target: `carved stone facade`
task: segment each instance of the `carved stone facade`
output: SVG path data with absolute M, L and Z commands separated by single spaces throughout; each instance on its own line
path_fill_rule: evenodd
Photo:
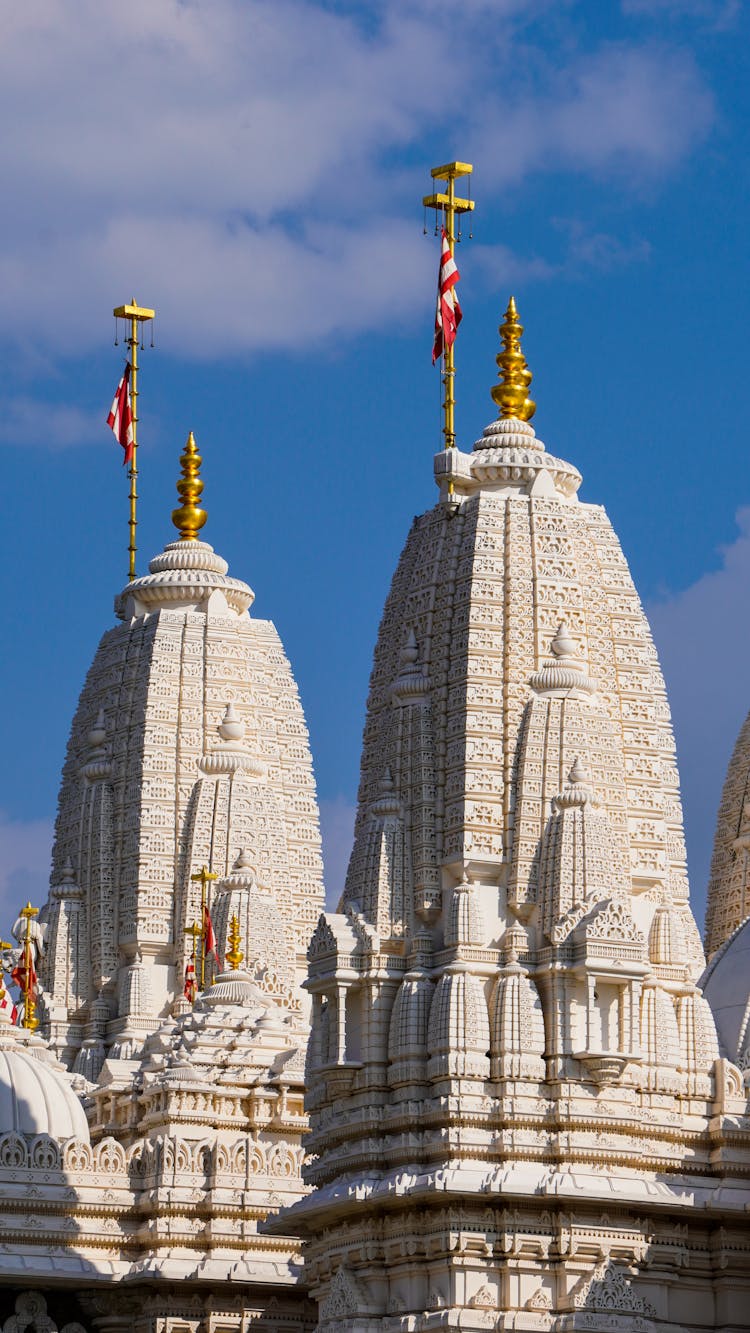
M 426 1333 L 440 1329 L 612 1333 L 744 1333 L 750 1331 L 750 937 L 740 860 L 750 746 L 740 738 L 720 817 L 709 930 L 718 949 L 699 987 L 705 962 L 688 899 L 680 801 L 669 712 L 651 635 L 617 540 L 601 507 L 580 502 L 578 470 L 548 452 L 525 420 L 493 421 L 469 456 L 452 449 L 436 457 L 439 504 L 414 522 L 385 607 L 371 676 L 354 847 L 340 910 L 324 914 L 317 809 L 305 724 L 292 675 L 273 626 L 248 616 L 253 595 L 206 543 L 182 535 L 116 601 L 121 623 L 103 638 L 82 693 L 63 774 L 50 895 L 39 926 L 16 922 L 15 938 L 30 930 L 42 983 L 39 1036 L 10 1025 L 10 1001 L 0 993 L 0 1333 L 313 1333 Z M 218 940 L 198 999 L 192 999 L 193 954 L 206 891 Z
M 743 1074 L 720 1054 L 714 1018 L 697 984 L 705 962 L 689 903 L 674 744 L 664 687 L 649 628 L 605 511 L 578 499 L 579 473 L 547 452 L 526 421 L 502 419 L 489 426 L 469 457 L 453 449 L 435 458 L 441 502 L 414 523 L 391 586 L 375 651 L 365 731 L 354 851 L 339 911 L 322 916 L 308 951 L 314 1020 L 308 1059 L 309 1151 L 305 1174 L 312 1189 L 285 1220 L 305 1234 L 305 1270 L 324 1330 L 510 1329 L 685 1330 L 750 1328 L 750 1120 Z
M 61 1059 L 92 1079 L 113 1047 L 130 1057 L 181 995 L 191 944 L 185 928 L 201 917 L 201 886 L 191 878 L 203 865 L 225 879 L 243 850 L 280 914 L 287 993 L 304 977 L 306 945 L 324 900 L 315 789 L 305 723 L 291 671 L 273 624 L 247 615 L 254 596 L 247 585 L 227 576 L 227 565 L 205 542 L 175 541 L 150 564 L 151 574 L 130 584 L 115 605 L 122 623 L 105 634 L 88 675 L 75 717 L 63 773 L 53 857 L 52 896 L 46 910 L 48 949 L 41 963 L 50 1037 Z
M 263 1235 L 263 1219 L 303 1196 L 304 1063 L 308 1032 L 303 981 L 307 941 L 324 902 L 317 807 L 305 722 L 291 671 L 273 625 L 248 616 L 253 595 L 206 543 L 181 539 L 152 561 L 149 575 L 130 584 L 116 605 L 121 624 L 103 637 L 82 693 L 65 762 L 56 832 L 51 892 L 33 940 L 42 985 L 39 1036 L 9 1025 L 9 1005 L 0 1008 L 0 1329 L 13 1333 L 93 1333 L 94 1329 L 140 1333 L 309 1333 L 315 1319 L 300 1283 L 301 1257 L 296 1237 Z M 202 919 L 200 868 L 206 867 L 223 971 L 208 958 L 205 989 L 193 1005 L 183 991 L 197 940 L 186 928 Z M 234 915 L 241 944 L 228 951 L 229 924 Z

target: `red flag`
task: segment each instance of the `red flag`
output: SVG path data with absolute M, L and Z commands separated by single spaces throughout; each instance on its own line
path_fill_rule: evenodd
M 217 949 L 217 943 L 210 913 L 207 905 L 203 906 L 203 933 L 204 957 L 213 956 L 219 968 L 223 968 L 223 961 L 220 956 Z
M 446 348 L 451 347 L 455 341 L 458 327 L 462 318 L 462 313 L 455 289 L 460 276 L 452 254 L 444 227 L 442 233 L 442 245 L 438 285 L 434 342 L 432 356 L 433 364 L 442 356 Z
M 27 968 L 25 959 L 19 961 L 10 973 L 11 980 L 18 986 L 24 996 L 27 992 L 27 984 L 29 990 L 33 992 L 37 987 L 38 980 L 34 965 L 33 958 L 29 955 L 28 964 L 28 984 L 27 981 Z
M 12 1025 L 16 1025 L 18 1014 L 17 1008 L 7 991 L 3 988 L 0 998 L 0 1010 L 9 1011 L 9 1018 Z
M 127 363 L 116 392 L 108 417 L 107 422 L 124 451 L 123 465 L 130 464 L 133 452 L 133 425 L 130 395 L 130 378 L 131 364 Z
M 197 984 L 194 960 L 192 956 L 188 961 L 185 970 L 184 985 L 183 989 L 185 997 L 190 1003 L 194 1003 L 197 995 Z

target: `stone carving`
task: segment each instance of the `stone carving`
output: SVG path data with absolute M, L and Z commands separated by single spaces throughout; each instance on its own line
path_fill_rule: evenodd
M 341 1267 L 336 1270 L 327 1295 L 320 1304 L 320 1319 L 323 1323 L 343 1320 L 352 1316 L 365 1315 L 369 1310 L 368 1302 L 361 1286 L 346 1268 Z
M 120 625 L 105 634 L 86 682 L 73 725 L 60 795 L 52 884 L 58 886 L 47 914 L 55 945 L 40 969 L 45 990 L 53 997 L 50 1034 L 61 1057 L 72 1065 L 96 996 L 121 994 L 124 974 L 139 949 L 148 963 L 151 998 L 142 1000 L 138 1021 L 121 1041 L 121 1055 L 132 1055 L 182 991 L 186 947 L 183 929 L 195 915 L 194 869 L 212 861 L 226 875 L 242 846 L 253 846 L 258 875 L 278 897 L 295 983 L 302 979 L 307 941 L 324 901 L 314 785 L 306 731 L 295 683 L 273 626 L 245 614 L 253 596 L 247 586 L 226 576 L 226 563 L 204 543 L 176 542 L 151 563 L 151 573 L 128 587 Z M 80 922 L 73 927 L 73 899 L 66 878 L 68 862 L 76 867 Z M 84 968 L 74 942 L 86 918 L 92 946 Z M 106 1047 L 119 1036 L 106 1026 L 111 1014 L 88 1039 Z M 96 1077 L 99 1055 L 77 1067 Z M 281 968 L 265 980 L 269 992 L 281 985 Z M 141 601 L 150 614 L 127 614 Z M 209 601 L 214 592 L 221 592 L 223 610 Z
M 525 1308 L 532 1311 L 536 1310 L 543 1311 L 550 1310 L 552 1306 L 552 1300 L 548 1291 L 539 1286 L 526 1302 Z
M 621 1314 L 637 1313 L 651 1317 L 655 1315 L 655 1311 L 649 1303 L 638 1296 L 631 1282 L 622 1266 L 611 1264 L 602 1264 L 595 1271 L 591 1278 L 581 1280 L 573 1294 L 573 1302 L 576 1308 L 592 1310 L 603 1313 L 610 1312 Z
M 46 1298 L 39 1292 L 24 1292 L 17 1296 L 15 1303 L 15 1313 L 9 1316 L 2 1325 L 1 1333 L 87 1333 L 79 1322 L 68 1322 L 59 1328 L 47 1312 Z

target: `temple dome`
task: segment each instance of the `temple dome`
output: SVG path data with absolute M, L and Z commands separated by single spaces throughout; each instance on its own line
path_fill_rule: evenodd
M 740 926 L 713 956 L 701 981 L 703 993 L 712 1010 L 723 1055 L 743 1067 L 750 1067 L 750 918 Z
M 65 1075 L 41 1059 L 16 1046 L 3 1043 L 0 1047 L 0 1133 L 14 1132 L 31 1136 L 47 1134 L 59 1141 L 74 1137 L 89 1142 L 89 1127 L 83 1107 Z

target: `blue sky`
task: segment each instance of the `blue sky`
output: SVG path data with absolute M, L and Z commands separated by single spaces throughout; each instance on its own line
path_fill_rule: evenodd
M 491 417 L 498 321 L 512 290 L 524 321 L 540 437 L 584 472 L 583 498 L 606 503 L 650 612 L 664 662 L 678 736 L 695 907 L 701 919 L 712 828 L 727 756 L 750 701 L 746 602 L 750 565 L 750 485 L 744 440 L 750 393 L 746 369 L 749 19 L 741 4 L 722 0 L 464 0 L 328 0 L 77 1 L 41 0 L 23 7 L 1 0 L 0 107 L 9 132 L 0 144 L 0 266 L 5 642 L 2 666 L 6 760 L 0 776 L 0 894 L 43 898 L 59 773 L 76 696 L 126 571 L 126 485 L 118 450 L 103 423 L 123 361 L 113 342 L 112 306 L 133 297 L 157 308 L 156 348 L 142 355 L 140 567 L 169 540 L 178 454 L 191 428 L 204 455 L 206 537 L 255 588 L 257 613 L 275 620 L 291 658 L 309 719 L 327 841 L 330 890 L 339 887 L 355 794 L 369 661 L 388 582 L 413 514 L 433 504 L 432 453 L 440 446 L 439 383 L 429 359 L 438 243 L 421 230 L 430 166 L 456 157 L 474 162 L 475 234 L 458 249 L 464 319 L 457 346 L 458 443 L 468 447 Z

